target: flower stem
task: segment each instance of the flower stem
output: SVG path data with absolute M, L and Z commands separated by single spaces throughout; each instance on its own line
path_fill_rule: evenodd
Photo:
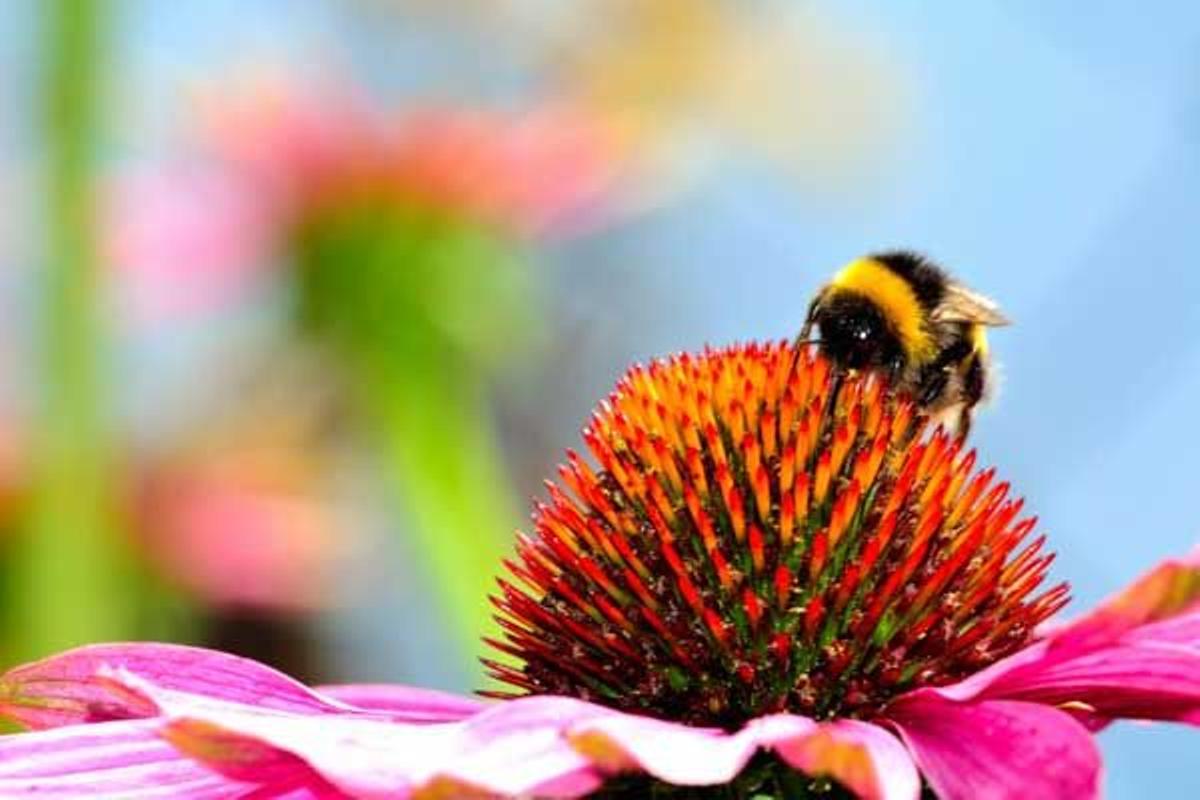
M 409 532 L 418 545 L 413 550 L 435 586 L 454 641 L 475 679 L 482 674 L 476 659 L 482 650 L 481 637 L 496 630 L 487 596 L 493 591 L 515 518 L 507 476 L 494 437 L 478 376 L 467 366 L 433 353 L 409 353 L 403 358 L 376 359 L 365 372 L 367 400 L 382 435 L 381 449 L 390 463 L 390 472 L 409 521 Z
M 11 657 L 30 658 L 89 640 L 129 637 L 133 619 L 128 589 L 128 564 L 114 534 L 109 479 L 111 463 L 100 373 L 101 339 L 95 305 L 94 218 L 90 178 L 96 127 L 96 76 L 102 61 L 100 4 L 94 0 L 55 0 L 44 5 L 46 69 L 44 85 L 47 156 L 46 205 L 47 231 L 43 305 L 41 413 L 37 457 L 38 485 L 29 530 L 15 555 Z

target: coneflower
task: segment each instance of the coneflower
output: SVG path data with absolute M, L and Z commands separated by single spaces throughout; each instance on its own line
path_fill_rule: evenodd
M 630 372 L 584 430 L 592 461 L 571 453 L 525 536 L 495 599 L 503 631 L 489 668 L 507 687 L 489 704 L 390 684 L 307 688 L 257 663 L 212 651 L 158 644 L 95 645 L 16 668 L 0 679 L 0 712 L 38 731 L 0 740 L 0 796 L 13 797 L 117 796 L 346 798 L 515 797 L 856 797 L 914 800 L 924 793 L 948 800 L 1098 797 L 1102 766 L 1091 733 L 1122 717 L 1200 725 L 1200 551 L 1165 562 L 1086 616 L 1051 628 L 1042 623 L 1068 600 L 1066 585 L 1041 588 L 1051 557 L 1006 486 L 875 377 L 838 374 L 814 350 L 754 344 L 664 360 Z
M 526 588 L 502 580 L 498 604 L 507 639 L 492 644 L 521 663 L 490 663 L 493 675 L 522 693 L 571 695 L 632 711 L 705 725 L 736 726 L 765 713 L 788 711 L 821 718 L 870 718 L 903 691 L 956 681 L 1023 647 L 1038 624 L 1067 603 L 1066 584 L 1037 593 L 1053 556 L 1042 552 L 1044 537 L 1025 543 L 1035 524 L 991 470 L 975 470 L 976 457 L 939 431 L 925 436 L 926 425 L 906 398 L 895 396 L 875 377 L 837 376 L 816 351 L 775 344 L 684 355 L 630 371 L 583 432 L 597 469 L 573 452 L 535 514 L 536 536 L 518 539 L 519 559 L 508 566 Z

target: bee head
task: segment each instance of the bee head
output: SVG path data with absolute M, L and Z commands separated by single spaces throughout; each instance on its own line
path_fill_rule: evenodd
M 898 368 L 903 364 L 904 352 L 900 341 L 881 309 L 865 297 L 850 292 L 835 292 L 825 298 L 813 310 L 812 322 L 819 327 L 822 352 L 843 367 L 854 369 Z

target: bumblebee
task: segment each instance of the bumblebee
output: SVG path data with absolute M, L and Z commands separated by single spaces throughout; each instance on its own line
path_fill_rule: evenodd
M 986 328 L 1010 324 L 994 302 L 956 282 L 939 266 L 916 253 L 897 251 L 866 256 L 847 265 L 812 299 L 798 342 L 808 341 L 814 325 L 820 330 L 818 344 L 822 352 L 841 368 L 857 370 L 879 370 L 896 386 L 910 393 L 932 418 L 954 430 L 964 440 L 970 428 L 973 409 L 987 394 L 991 383 Z

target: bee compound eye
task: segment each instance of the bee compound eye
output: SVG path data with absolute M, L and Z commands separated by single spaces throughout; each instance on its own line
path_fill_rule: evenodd
M 877 327 L 874 321 L 868 317 L 864 317 L 857 320 L 852 328 L 851 334 L 854 339 L 861 343 L 869 342 L 875 336 Z

